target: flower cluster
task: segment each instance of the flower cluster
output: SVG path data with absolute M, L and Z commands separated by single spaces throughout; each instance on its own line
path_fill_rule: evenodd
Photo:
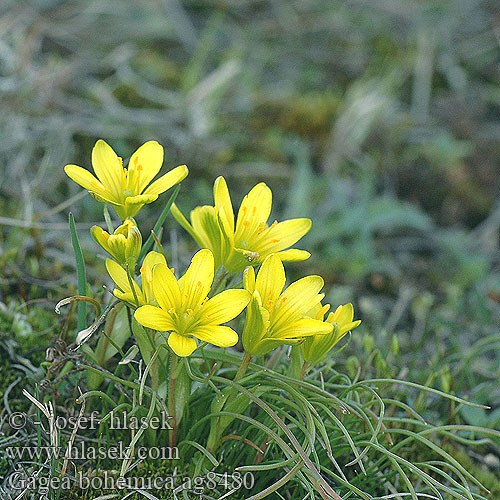
M 154 252 L 144 247 L 141 233 L 134 218 L 141 208 L 184 179 L 189 172 L 185 165 L 179 166 L 153 181 L 163 164 L 163 148 L 155 141 L 146 142 L 131 157 L 126 167 L 109 145 L 100 139 L 92 150 L 92 165 L 96 176 L 76 164 L 64 167 L 68 176 L 88 190 L 96 200 L 111 205 L 122 222 L 117 229 L 94 226 L 91 230 L 92 237 L 112 258 L 106 259 L 106 268 L 115 284 L 114 295 L 134 311 L 134 319 L 152 335 L 164 335 L 171 350 L 178 356 L 189 357 L 199 346 L 199 342 L 222 347 L 234 346 L 239 340 L 235 325 L 227 326 L 246 309 L 241 339 L 247 356 L 262 356 L 282 345 L 299 345 L 305 363 L 315 363 L 324 359 L 338 342 L 351 330 L 358 326 L 361 321 L 354 321 L 352 304 L 341 305 L 324 319 L 330 305 L 322 306 L 324 281 L 320 276 L 307 276 L 286 286 L 286 277 L 283 262 L 300 261 L 310 258 L 309 252 L 291 247 L 311 229 L 311 221 L 307 217 L 269 223 L 272 205 L 272 192 L 264 182 L 259 183 L 243 198 L 236 217 L 226 181 L 219 176 L 214 183 L 214 205 L 199 206 L 191 210 L 189 222 L 174 203 L 171 208 L 172 215 L 201 248 L 194 256 L 186 272 L 181 277 L 169 266 L 160 246 Z M 243 270 L 243 288 L 224 288 L 231 276 L 237 277 Z

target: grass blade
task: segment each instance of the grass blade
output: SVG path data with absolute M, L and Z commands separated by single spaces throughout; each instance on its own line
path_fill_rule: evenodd
M 154 238 L 153 233 L 157 235 L 165 220 L 181 188 L 180 183 L 175 189 L 164 208 L 155 225 L 151 233 L 142 248 L 137 261 L 139 264 L 152 246 L 154 242 Z
M 86 296 L 87 290 L 87 283 L 85 265 L 83 254 L 80 245 L 76 228 L 74 217 L 72 213 L 69 213 L 69 224 L 72 242 L 76 263 L 78 287 L 78 294 L 81 296 Z M 78 331 L 83 331 L 86 327 L 87 303 L 80 301 L 77 307 L 77 318 Z

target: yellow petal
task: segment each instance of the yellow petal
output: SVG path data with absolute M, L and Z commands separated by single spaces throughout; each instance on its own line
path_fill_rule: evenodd
M 352 303 L 348 303 L 344 305 L 343 305 L 338 316 L 335 321 L 340 325 L 341 325 L 352 322 L 354 315 L 354 311 Z
M 157 141 L 148 141 L 137 149 L 131 157 L 128 166 L 128 180 L 129 182 L 128 189 L 135 194 L 141 194 L 148 184 L 157 174 L 160 170 L 163 162 L 163 148 Z M 158 193 L 150 193 L 153 194 L 160 194 Z
M 142 267 L 146 268 L 150 268 L 152 270 L 155 265 L 158 264 L 167 264 L 165 257 L 162 253 L 157 252 L 153 251 L 149 251 L 144 259 Z
M 252 294 L 254 293 L 256 280 L 255 275 L 255 271 L 253 267 L 252 266 L 248 266 L 244 271 L 243 276 L 243 284 L 244 288 L 250 292 Z
M 299 240 L 310 230 L 312 224 L 311 219 L 303 218 L 301 219 L 292 219 L 281 222 L 271 226 L 262 232 L 252 249 L 253 250 L 262 254 L 267 254 L 271 252 L 277 252 L 285 249 L 296 243 Z
M 186 165 L 182 165 L 173 169 L 165 174 L 155 181 L 145 190 L 144 194 L 154 194 L 158 195 L 166 191 L 183 180 L 188 174 L 188 169 Z
M 135 319 L 143 326 L 160 331 L 169 331 L 175 329 L 175 323 L 169 314 L 163 310 L 161 308 L 149 305 L 144 305 L 136 310 L 134 314 Z
M 214 258 L 212 252 L 207 249 L 202 249 L 195 254 L 188 269 L 184 275 L 182 293 L 183 302 L 189 307 L 193 309 L 202 303 L 210 290 L 213 281 L 214 273 Z
M 308 311 L 323 299 L 324 295 L 318 293 L 324 285 L 323 279 L 319 276 L 307 276 L 291 284 L 283 293 L 278 300 L 279 304 L 273 315 L 272 321 L 277 329 L 281 328 L 286 322 L 303 314 Z
M 194 336 L 201 340 L 220 347 L 227 347 L 234 346 L 238 341 L 238 335 L 232 328 L 225 326 L 217 326 L 201 326 L 197 327 L 190 333 Z
M 125 253 L 126 247 L 126 241 L 127 243 L 126 237 L 122 234 L 114 234 L 109 236 L 108 241 L 109 248 L 109 252 L 119 263 L 124 264 L 126 261 L 126 257 Z
M 340 327 L 339 338 L 341 338 L 350 331 L 356 328 L 361 322 L 361 320 L 357 320 L 343 325 Z
M 263 302 L 263 306 L 270 310 L 274 307 L 274 304 L 280 295 L 286 282 L 284 267 L 280 259 L 275 255 L 269 255 L 264 261 L 258 273 L 256 281 L 255 288 L 258 291 Z
M 250 293 L 246 290 L 233 289 L 229 289 L 218 294 L 207 301 L 202 310 L 202 322 L 212 324 L 221 324 L 229 321 L 239 315 L 241 312 L 247 305 L 251 297 Z
M 125 187 L 123 181 L 124 175 L 121 161 L 111 147 L 104 140 L 98 140 L 92 151 L 92 164 L 95 172 L 98 178 L 107 190 L 111 193 L 117 202 L 123 199 L 123 192 Z
M 234 213 L 232 204 L 226 181 L 225 181 L 224 177 L 220 176 L 214 181 L 214 199 L 216 212 L 221 214 L 227 224 L 228 232 L 234 233 Z
M 269 313 L 262 305 L 259 294 L 256 290 L 253 294 L 247 310 L 247 314 L 245 326 L 242 335 L 242 340 L 245 351 L 253 355 L 259 355 L 259 345 L 267 331 L 269 326 Z
M 196 242 L 200 247 L 205 248 L 207 247 L 207 241 L 202 240 L 201 236 L 197 234 L 192 226 L 178 208 L 174 202 L 171 207 L 171 213 L 176 221 L 183 227 Z
M 73 180 L 79 184 L 83 187 L 88 190 L 96 193 L 104 199 L 111 198 L 112 200 L 112 196 L 106 190 L 102 183 L 91 173 L 87 170 L 79 166 L 73 164 L 69 164 L 64 167 L 65 173 Z
M 271 211 L 272 201 L 272 193 L 269 187 L 264 183 L 259 183 L 244 197 L 239 210 L 236 225 L 235 241 L 239 242 L 248 241 L 249 236 L 256 234 L 259 227 L 267 222 Z
M 331 333 L 324 335 L 316 335 L 307 337 L 301 345 L 302 353 L 306 362 L 311 363 L 319 361 L 330 351 L 339 340 L 337 337 L 339 330 L 335 326 Z
M 192 338 L 172 332 L 168 338 L 168 344 L 177 355 L 183 357 L 189 356 L 196 349 L 197 345 L 196 340 Z
M 206 205 L 204 206 L 200 206 L 191 211 L 191 222 L 195 232 L 203 243 L 203 247 L 210 249 L 213 253 L 218 266 L 224 261 L 224 245 L 223 236 L 216 215 L 215 208 L 211 206 Z
M 133 298 L 133 293 L 130 284 L 126 270 L 116 262 L 110 259 L 106 259 L 106 267 L 109 274 L 119 289 L 128 294 L 129 293 Z M 136 282 L 132 280 L 133 285 L 140 305 L 144 304 L 144 298 L 141 290 L 139 286 Z
M 108 243 L 109 233 L 108 233 L 99 226 L 95 225 L 91 227 L 90 232 L 92 237 L 105 251 L 109 253 L 109 247 Z
M 148 303 L 155 299 L 152 285 L 153 273 L 153 269 L 156 264 L 167 264 L 165 258 L 163 254 L 157 252 L 151 251 L 145 257 L 142 265 L 140 270 L 142 278 L 142 286 L 145 298 Z
M 297 262 L 307 260 L 312 255 L 308 251 L 297 249 L 287 249 L 289 250 L 280 251 L 275 254 L 280 258 L 282 262 Z
M 333 324 L 310 318 L 301 318 L 297 320 L 289 322 L 278 330 L 272 327 L 272 338 L 286 339 L 293 338 L 298 338 L 315 335 L 325 335 L 331 333 L 333 330 Z
M 167 266 L 166 264 L 160 263 L 153 268 L 153 290 L 155 298 L 160 306 L 162 308 L 166 311 L 179 308 L 181 307 L 181 292 L 177 281 L 171 270 Z
M 157 199 L 158 195 L 148 194 L 141 194 L 143 195 L 129 196 L 125 199 L 124 207 L 114 207 L 118 215 L 123 218 L 134 217 L 142 207 L 144 204 L 148 204 L 153 202 Z

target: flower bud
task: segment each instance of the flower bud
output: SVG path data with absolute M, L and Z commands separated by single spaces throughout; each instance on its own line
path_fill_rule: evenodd
M 133 270 L 142 247 L 142 236 L 135 222 L 132 218 L 127 218 L 111 235 L 99 226 L 93 226 L 90 231 L 92 236 L 96 242 L 118 262 L 124 267 L 127 265 Z
M 339 306 L 334 313 L 330 313 L 325 321 L 324 317 L 330 306 L 328 305 L 322 306 L 319 304 L 307 314 L 317 319 L 322 320 L 333 325 L 333 331 L 327 335 L 316 335 L 307 337 L 301 345 L 302 354 L 306 362 L 311 363 L 316 363 L 326 358 L 336 344 L 352 330 L 358 326 L 361 322 L 360 320 L 353 321 L 354 315 L 353 304 L 349 303 L 344 305 Z

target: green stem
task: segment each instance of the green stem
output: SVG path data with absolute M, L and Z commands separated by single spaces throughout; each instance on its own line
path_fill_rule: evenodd
M 214 452 L 219 447 L 222 430 L 220 427 L 220 420 L 217 416 L 212 423 L 207 445 L 207 447 L 210 452 Z M 232 382 L 237 382 L 244 377 L 252 358 L 252 355 L 245 351 L 245 353 L 241 363 Z M 233 385 L 223 398 L 219 407 L 216 411 L 223 411 L 224 408 L 227 402 L 234 400 L 238 393 L 238 389 Z
M 310 367 L 310 363 L 307 363 L 305 360 L 302 366 L 300 378 L 303 381 L 306 374 Z
M 239 381 L 245 374 L 251 361 L 252 357 L 252 355 L 245 351 L 245 353 L 241 364 L 233 380 L 235 382 Z
M 168 396 L 168 403 L 167 401 L 169 416 L 173 417 L 172 418 L 172 429 L 169 430 L 169 445 L 173 448 L 176 444 L 176 434 L 177 428 L 176 415 L 175 392 L 175 387 L 177 375 L 178 356 L 172 352 L 171 355 L 171 359 L 169 379 Z

